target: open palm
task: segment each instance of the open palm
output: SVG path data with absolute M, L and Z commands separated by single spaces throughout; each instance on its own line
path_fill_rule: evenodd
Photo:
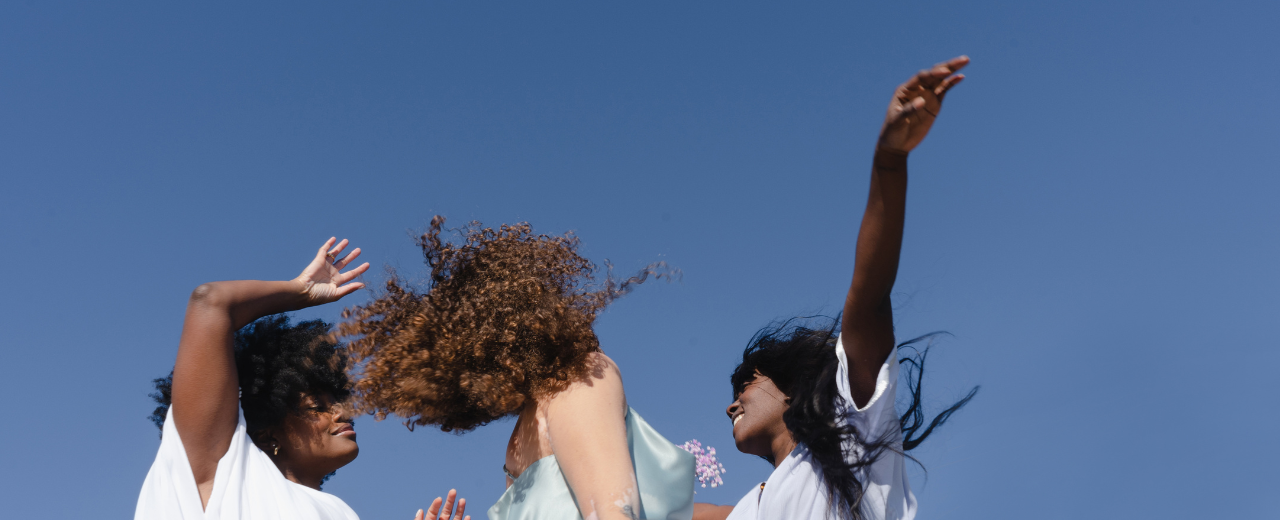
M 915 148 L 926 136 L 940 111 L 942 102 L 948 90 L 964 79 L 964 75 L 955 73 L 968 64 L 970 59 L 966 56 L 960 56 L 921 71 L 897 88 L 890 103 L 878 145 L 880 149 L 893 152 L 906 153 Z
M 316 256 L 296 279 L 304 285 L 309 305 L 318 305 L 335 301 L 365 286 L 362 282 L 348 283 L 366 271 L 370 267 L 367 262 L 345 272 L 341 271 L 360 255 L 361 251 L 358 247 L 344 257 L 338 258 L 348 245 L 348 240 L 344 239 L 335 245 L 336 237 L 328 239 L 318 251 Z

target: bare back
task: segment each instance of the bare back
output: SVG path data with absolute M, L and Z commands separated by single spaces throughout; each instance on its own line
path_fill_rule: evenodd
M 584 380 L 572 384 L 565 390 L 551 397 L 528 403 L 519 416 L 508 446 L 505 464 L 509 472 L 518 476 L 535 461 L 553 454 L 578 502 L 578 507 L 584 518 L 601 520 L 634 518 L 639 504 L 634 470 L 627 443 L 626 420 L 627 406 L 620 372 L 616 364 L 602 353 L 595 353 L 587 361 L 594 365 Z

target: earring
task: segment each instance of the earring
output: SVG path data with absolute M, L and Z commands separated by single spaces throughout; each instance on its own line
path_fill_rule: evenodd
M 275 444 L 273 444 L 273 456 L 278 456 L 279 448 L 279 446 Z

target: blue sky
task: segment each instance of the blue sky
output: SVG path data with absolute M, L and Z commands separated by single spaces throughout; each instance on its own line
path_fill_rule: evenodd
M 723 410 L 730 398 L 728 375 L 753 331 L 777 317 L 837 311 L 849 279 L 874 139 L 892 88 L 919 68 L 962 53 L 974 59 L 930 136 L 912 157 L 906 240 L 895 298 L 900 336 L 949 330 L 931 358 L 925 397 L 939 406 L 982 384 L 974 402 L 915 453 L 929 473 L 912 470 L 922 518 L 1149 518 L 1260 517 L 1274 514 L 1279 352 L 1274 328 L 1280 306 L 1277 95 L 1280 4 L 1272 2 L 813 2 L 800 6 L 758 2 L 534 3 L 462 2 L 84 3 L 28 1 L 0 4 L 0 238 L 8 247 L 1 313 L 10 434 L 0 449 L 0 500 L 9 518 L 129 517 L 158 443 L 149 414 L 149 381 L 171 368 L 187 295 L 201 281 L 293 277 L 328 236 L 346 237 L 365 250 L 375 284 L 384 265 L 421 273 L 410 235 L 441 213 L 455 223 L 528 221 L 542 232 L 576 231 L 591 259 L 612 261 L 621 274 L 661 260 L 683 269 L 682 282 L 648 284 L 614 305 L 598 323 L 605 351 L 622 366 L 630 403 L 674 443 L 694 438 L 718 448 L 728 472 L 724 488 L 699 490 L 699 500 L 732 504 L 772 468 L 734 450 Z M 451 486 L 462 490 L 478 519 L 503 490 L 502 457 L 510 422 L 457 436 L 360 419 L 361 456 L 326 485 L 366 518 L 405 518 Z M 336 320 L 341 308 L 333 304 L 299 314 Z

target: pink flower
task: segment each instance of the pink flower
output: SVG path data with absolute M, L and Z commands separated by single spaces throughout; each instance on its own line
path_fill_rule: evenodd
M 715 448 L 708 446 L 705 450 L 700 442 L 694 439 L 679 446 L 695 456 L 697 478 L 704 489 L 709 481 L 713 489 L 724 483 L 721 476 L 726 471 L 724 466 L 717 461 Z

